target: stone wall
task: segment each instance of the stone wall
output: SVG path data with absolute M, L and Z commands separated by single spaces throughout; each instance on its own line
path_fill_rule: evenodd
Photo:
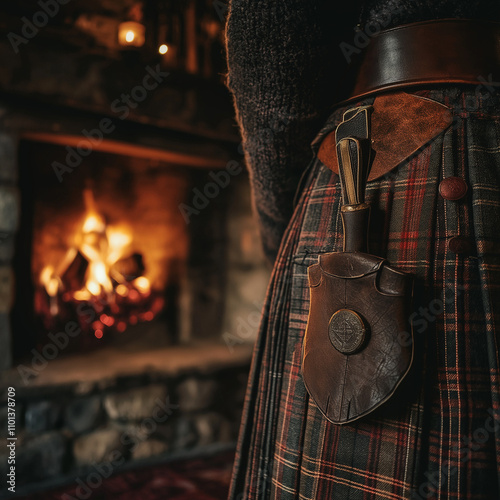
M 188 450 L 202 449 L 215 443 L 234 443 L 237 436 L 248 370 L 248 362 L 235 366 L 217 368 L 206 374 L 194 369 L 171 377 L 154 372 L 85 384 L 77 383 L 64 386 L 25 387 L 16 391 L 16 433 L 18 437 L 16 449 L 16 462 L 17 492 L 24 485 L 65 478 L 70 482 L 79 476 L 84 481 L 91 474 L 104 475 L 137 462 L 155 457 L 159 460 L 172 454 Z M 7 448 L 0 453 L 0 470 L 4 478 L 7 471 Z M 1 429 L 7 429 L 7 406 L 0 406 Z
M 17 179 L 17 141 L 15 135 L 0 133 L 0 346 L 0 370 L 8 368 L 11 363 L 11 339 L 9 314 L 12 306 L 14 293 L 14 278 L 11 263 L 14 256 L 15 235 L 18 228 L 20 212 L 19 203 L 20 194 L 16 183 Z

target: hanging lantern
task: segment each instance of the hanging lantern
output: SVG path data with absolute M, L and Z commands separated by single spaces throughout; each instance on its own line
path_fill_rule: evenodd
M 118 40 L 120 45 L 125 46 L 140 47 L 144 45 L 145 41 L 145 26 L 139 22 L 133 21 L 129 21 L 120 23 L 118 30 Z

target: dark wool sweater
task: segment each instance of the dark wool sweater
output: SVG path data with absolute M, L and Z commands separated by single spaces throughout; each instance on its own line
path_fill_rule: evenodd
M 311 159 L 310 144 L 336 99 L 335 84 L 347 64 L 339 47 L 341 42 L 354 43 L 354 26 L 359 22 L 361 29 L 369 23 L 377 23 L 384 28 L 425 20 L 447 18 L 479 18 L 500 20 L 500 0 L 385 0 L 351 1 L 349 6 L 339 6 L 328 0 L 231 0 L 226 30 L 228 69 L 227 85 L 232 92 L 244 146 L 246 162 L 250 172 L 254 206 L 259 222 L 265 251 L 270 260 L 274 260 L 283 234 L 293 211 L 293 198 L 301 175 Z

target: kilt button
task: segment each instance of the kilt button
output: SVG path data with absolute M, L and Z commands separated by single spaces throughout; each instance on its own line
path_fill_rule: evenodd
M 465 181 L 461 177 L 450 176 L 441 181 L 439 185 L 439 192 L 442 197 L 447 200 L 455 201 L 459 200 L 465 196 L 467 192 L 468 187 Z
M 469 238 L 462 236 L 455 236 L 450 239 L 448 243 L 448 247 L 450 251 L 458 255 L 473 255 L 475 252 L 474 246 L 472 242 Z

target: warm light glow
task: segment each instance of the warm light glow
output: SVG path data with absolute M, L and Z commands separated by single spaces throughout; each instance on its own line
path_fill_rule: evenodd
M 143 319 L 147 321 L 151 321 L 154 317 L 154 315 L 152 311 L 148 311 L 143 315 Z
M 123 256 L 132 241 L 132 234 L 127 228 L 107 226 L 104 218 L 99 213 L 91 189 L 84 189 L 84 198 L 87 214 L 83 224 L 81 233 L 76 238 L 76 244 L 80 252 L 89 261 L 85 279 L 86 283 L 84 288 L 78 291 L 79 295 L 73 294 L 74 298 L 78 300 L 88 300 L 87 295 L 99 296 L 103 291 L 107 294 L 112 294 L 114 289 L 110 274 L 111 267 Z
M 130 244 L 132 239 L 131 235 L 111 227 L 107 231 L 107 235 L 109 243 L 111 249 L 115 251 L 119 250 L 123 250 L 126 246 Z
M 116 293 L 121 296 L 126 297 L 128 294 L 128 289 L 125 285 L 121 284 L 116 287 Z
M 127 46 L 139 47 L 145 44 L 145 26 L 139 22 L 131 21 L 126 21 L 128 22 L 121 23 L 118 28 L 118 41 L 120 45 Z
M 104 263 L 100 262 L 98 262 L 93 264 L 93 273 L 92 273 L 100 284 L 103 285 L 109 281 Z
M 92 295 L 96 296 L 100 295 L 101 291 L 101 286 L 105 292 L 110 293 L 113 291 L 113 286 L 111 281 L 107 273 L 107 269 L 103 262 L 90 262 L 87 273 L 88 279 L 87 277 L 86 288 Z
M 86 282 L 86 287 L 91 294 L 95 296 L 98 296 L 100 293 L 101 289 L 99 283 L 91 279 Z
M 162 44 L 161 46 L 160 44 L 159 50 L 158 48 L 159 53 L 163 55 L 167 53 L 168 49 L 168 46 L 166 44 Z
M 125 251 L 132 241 L 132 236 L 128 230 L 124 228 L 120 228 L 108 227 L 106 233 L 109 249 L 109 253 L 106 258 L 107 266 L 111 266 L 119 260 L 123 256 Z
M 90 300 L 91 296 L 91 294 L 86 290 L 81 290 L 74 292 L 73 296 L 75 300 L 82 301 L 86 301 Z
M 114 318 L 105 314 L 102 314 L 99 319 L 100 319 L 101 323 L 102 323 L 107 326 L 110 327 L 114 324 L 115 321 Z
M 146 277 L 142 276 L 137 278 L 133 281 L 134 286 L 140 291 L 140 292 L 145 293 L 149 292 L 150 288 L 150 283 L 149 281 Z
M 56 265 L 45 266 L 40 274 L 40 281 L 49 296 L 48 304 L 51 316 L 57 316 L 63 310 L 59 303 L 64 303 L 64 308 L 72 307 L 74 301 L 88 302 L 100 318 L 92 323 L 92 330 L 96 338 L 101 338 L 107 330 L 112 328 L 122 333 L 129 324 L 135 324 L 139 321 L 151 321 L 158 312 L 149 279 L 142 275 L 134 279 L 126 274 L 133 272 L 143 270 L 142 259 L 139 263 L 134 252 L 132 232 L 128 225 L 121 223 L 111 226 L 106 223 L 106 217 L 100 214 L 91 189 L 84 189 L 84 198 L 86 212 L 80 227 L 73 239 L 75 245 L 69 249 L 65 257 Z
M 105 229 L 105 224 L 103 220 L 99 215 L 95 214 L 89 214 L 85 220 L 84 224 L 82 229 L 83 233 L 98 232 L 103 232 Z
M 59 288 L 59 284 L 57 278 L 53 278 L 47 283 L 46 288 L 48 294 L 53 297 L 57 295 L 57 292 Z
M 54 267 L 49 265 L 45 267 L 42 271 L 40 275 L 40 281 L 42 284 L 46 284 L 51 278 L 54 272 Z
M 53 266 L 46 266 L 42 271 L 40 277 L 40 281 L 44 286 L 49 296 L 54 297 L 56 296 L 59 289 L 59 279 L 55 275 L 55 271 Z

